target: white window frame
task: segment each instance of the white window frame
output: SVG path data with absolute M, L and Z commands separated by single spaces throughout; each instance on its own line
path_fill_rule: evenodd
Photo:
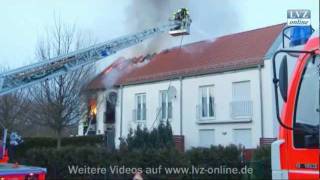
M 249 141 L 250 139 L 249 145 L 250 143 L 249 147 L 245 147 L 246 149 L 250 149 L 253 148 L 254 144 L 253 146 L 253 133 L 252 128 L 236 128 L 232 130 L 233 142 L 237 141 L 236 140 L 235 133 L 235 131 L 248 130 L 250 131 L 250 137 Z M 241 144 L 241 145 L 245 146 L 242 144 Z M 240 144 L 235 144 L 238 145 Z
M 214 85 L 207 85 L 203 86 L 200 86 L 199 89 L 199 103 L 197 112 L 198 114 L 199 120 L 214 120 L 216 116 L 215 105 Z M 203 116 L 202 96 L 202 91 L 205 87 L 206 91 L 206 102 L 207 100 L 206 106 L 207 112 L 207 116 Z M 213 116 L 210 116 L 210 89 L 212 89 L 212 96 L 213 100 L 212 104 L 213 108 Z
M 236 101 L 247 100 L 251 100 L 251 80 L 241 80 L 243 81 L 238 81 L 232 82 L 232 99 Z M 240 84 L 242 83 L 249 83 L 249 92 L 250 90 L 248 99 L 240 98 L 237 97 L 235 100 L 234 91 L 234 84 Z
M 251 96 L 252 98 L 251 89 L 251 80 L 244 80 L 242 81 L 238 81 L 232 82 L 232 100 L 230 104 L 230 116 L 234 119 L 245 119 L 252 118 L 253 114 L 253 102 Z M 234 85 L 240 83 L 249 83 L 249 97 L 243 98 L 235 97 L 235 89 Z M 250 111 L 252 112 L 247 115 L 239 116 L 234 115 L 233 110 L 233 103 L 245 103 L 243 104 L 247 106 L 251 109 Z
M 146 117 L 147 115 L 146 108 L 147 110 L 146 105 L 146 93 L 137 93 L 139 94 L 135 94 L 135 108 L 136 112 L 135 115 L 135 119 L 136 121 L 145 122 L 147 118 Z M 139 96 L 140 98 L 141 110 L 139 107 Z M 141 113 L 140 116 L 142 118 L 138 119 L 139 115 L 137 114 Z M 140 110 L 141 112 L 138 111 Z M 144 102 L 144 106 L 143 104 Z
M 212 138 L 212 142 L 207 148 L 211 146 L 214 146 L 215 144 L 215 139 L 216 141 L 215 135 L 216 137 L 215 129 L 199 129 L 198 132 L 199 133 L 198 136 L 198 146 L 201 147 L 206 147 L 202 145 L 201 146 L 201 141 L 200 132 L 203 131 L 212 131 L 213 133 L 213 137 L 208 137 L 206 138 L 210 138 L 208 139 Z
M 160 90 L 159 95 L 159 104 L 160 108 L 159 106 L 160 112 L 161 113 L 160 116 L 161 120 L 172 120 L 173 114 L 173 104 L 172 100 L 169 100 L 168 91 L 169 90 Z M 166 112 L 164 117 L 163 115 L 163 109 L 162 105 L 163 101 L 162 95 L 165 94 L 165 110 Z M 169 103 L 171 103 L 171 117 L 169 117 Z

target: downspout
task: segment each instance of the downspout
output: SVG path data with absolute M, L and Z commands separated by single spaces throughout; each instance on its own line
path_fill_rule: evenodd
M 183 111 L 182 113 L 183 109 L 183 81 L 182 83 L 183 78 L 181 77 L 179 78 L 180 82 L 180 134 L 182 137 L 183 133 Z
M 260 110 L 261 126 L 261 138 L 264 138 L 264 118 L 263 103 L 264 105 L 263 101 L 262 88 L 262 68 L 261 64 L 258 65 L 259 73 L 259 83 L 260 99 Z
M 120 107 L 120 138 L 122 138 L 122 133 L 123 119 L 123 85 L 120 86 L 120 92 L 121 90 L 120 95 L 120 100 L 121 98 Z

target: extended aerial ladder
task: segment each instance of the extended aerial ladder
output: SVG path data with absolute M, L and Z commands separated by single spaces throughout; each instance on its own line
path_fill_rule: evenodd
M 168 31 L 170 35 L 174 36 L 185 35 L 189 34 L 191 20 L 189 14 L 184 14 L 182 17 L 179 11 L 174 18 L 169 20 L 169 24 L 154 28 L 149 29 L 135 34 L 129 35 L 105 42 L 61 56 L 56 57 L 52 59 L 43 61 L 33 64 L 16 69 L 0 74 L 0 96 L 22 88 L 30 86 L 37 83 L 75 70 L 86 65 L 95 63 L 95 62 L 113 54 L 120 50 L 133 46 L 147 39 Z
M 158 27 L 149 29 L 135 34 L 129 35 L 105 42 L 83 49 L 50 59 L 9 71 L 0 74 L 0 96 L 5 95 L 19 89 L 31 86 L 32 85 L 67 73 L 78 69 L 89 64 L 92 64 L 121 50 L 130 47 L 159 34 L 169 31 L 169 34 L 173 36 L 188 35 L 190 30 L 191 19 L 185 8 L 181 8 L 172 19 L 169 19 L 169 23 Z M 5 146 L 6 138 L 6 130 L 4 127 L 4 132 L 2 148 L 0 146 L 0 161 L 1 165 L 0 172 L 0 179 L 4 178 L 27 179 L 35 178 L 43 180 L 45 177 L 46 169 L 44 168 L 25 166 L 21 166 L 13 167 L 16 165 L 9 164 Z

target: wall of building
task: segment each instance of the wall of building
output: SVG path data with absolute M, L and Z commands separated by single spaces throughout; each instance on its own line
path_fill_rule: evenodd
M 263 123 L 264 130 L 263 130 L 265 139 L 266 138 L 273 138 L 277 137 L 278 133 L 278 123 L 276 118 L 275 107 L 274 91 L 273 78 L 272 61 L 273 60 L 269 59 L 264 61 L 264 65 L 262 69 L 262 85 L 263 113 Z
M 104 134 L 104 114 L 106 110 L 106 92 L 104 91 L 99 91 L 97 94 L 97 116 L 96 114 L 97 122 L 96 126 L 97 130 L 96 133 L 99 134 Z
M 160 82 L 137 85 L 131 86 L 126 86 L 122 89 L 120 89 L 118 94 L 119 98 L 116 112 L 116 142 L 118 145 L 118 138 L 122 136 L 125 138 L 129 132 L 130 128 L 135 129 L 138 124 L 133 117 L 133 112 L 135 108 L 136 110 L 135 103 L 135 94 L 146 93 L 146 127 L 149 129 L 156 127 L 159 122 L 159 119 L 157 119 L 158 110 L 160 106 L 160 91 L 168 89 L 169 85 L 176 87 L 177 93 L 176 98 L 174 98 L 172 102 L 173 104 L 173 116 L 171 120 L 170 120 L 174 135 L 175 134 L 180 134 L 180 94 L 179 96 L 180 88 L 180 84 L 179 80 L 174 80 L 172 81 L 164 81 Z M 121 121 L 121 100 L 122 102 L 122 124 Z M 122 101 L 121 98 L 121 90 L 122 92 Z M 122 131 L 120 130 L 122 125 Z
M 233 130 L 238 129 L 250 129 L 252 134 L 251 143 L 253 148 L 258 145 L 261 134 L 260 104 L 259 91 L 259 78 L 257 69 L 247 69 L 249 70 L 244 70 L 199 77 L 187 78 L 183 80 L 183 102 L 184 106 L 183 111 L 183 131 L 186 137 L 185 140 L 185 144 L 187 148 L 199 145 L 199 130 L 204 129 L 214 129 L 214 144 L 218 144 L 227 145 L 235 142 L 233 134 Z M 250 81 L 251 95 L 251 99 L 253 103 L 253 114 L 251 118 L 238 119 L 231 117 L 231 111 L 230 104 L 232 101 L 232 82 Z M 214 85 L 215 108 L 216 116 L 212 121 L 204 122 L 197 120 L 196 115 L 196 105 L 199 104 L 199 99 L 198 90 L 200 86 L 205 86 L 208 85 Z
M 175 87 L 177 91 L 176 97 L 173 101 L 173 117 L 171 120 L 174 135 L 180 135 L 181 131 L 185 138 L 185 143 L 186 149 L 201 145 L 200 133 L 209 135 L 212 141 L 207 141 L 217 145 L 219 144 L 226 145 L 237 142 L 235 135 L 238 130 L 251 130 L 251 147 L 258 146 L 260 137 L 269 138 L 275 138 L 278 134 L 278 124 L 276 116 L 273 81 L 272 60 L 272 54 L 280 47 L 280 42 L 273 44 L 268 53 L 260 72 L 259 67 L 248 69 L 208 75 L 177 79 L 170 81 L 164 81 L 134 85 L 121 87 L 118 92 L 118 100 L 116 108 L 116 137 L 115 141 L 117 146 L 119 145 L 119 137 L 126 137 L 130 128 L 134 128 L 138 125 L 133 119 L 133 111 L 135 108 L 135 94 L 142 93 L 146 93 L 147 115 L 146 125 L 148 129 L 156 126 L 159 120 L 156 117 L 160 103 L 159 92 L 166 89 L 171 85 Z M 252 118 L 236 119 L 231 116 L 230 102 L 232 102 L 232 82 L 250 81 L 251 94 L 250 94 L 253 105 L 253 113 Z M 199 91 L 200 86 L 214 85 L 215 117 L 210 121 L 199 121 L 197 114 L 197 106 L 200 102 Z M 105 107 L 105 96 L 106 92 L 98 92 L 97 121 L 97 133 L 100 134 L 104 132 L 104 125 L 103 121 L 104 117 Z M 289 77 L 295 63 L 289 56 Z M 82 124 L 80 122 L 79 129 L 79 134 L 82 134 L 81 128 Z M 281 97 L 279 99 L 281 109 L 282 104 Z M 277 60 L 279 68 L 280 59 Z M 182 87 L 182 95 L 180 92 Z M 297 49 L 302 49 L 298 46 Z M 182 112 L 179 111 L 182 107 Z M 182 118 L 182 123 L 179 122 Z M 208 130 L 214 130 L 209 132 Z
M 147 120 L 146 122 L 148 129 L 151 129 L 156 119 L 157 110 L 160 106 L 159 92 L 168 88 L 169 84 L 175 87 L 177 91 L 177 95 L 173 102 L 173 117 L 171 121 L 174 135 L 179 135 L 181 126 L 180 121 L 180 87 L 182 83 L 182 131 L 185 138 L 185 145 L 187 149 L 193 147 L 200 146 L 199 131 L 214 129 L 213 137 L 207 137 L 212 138 L 215 145 L 221 144 L 226 145 L 236 142 L 234 135 L 236 130 L 249 129 L 251 132 L 251 147 L 247 148 L 258 146 L 261 135 L 261 128 L 259 72 L 258 68 L 249 69 L 196 77 L 185 78 L 181 81 L 178 79 L 170 82 L 166 81 L 127 86 L 123 87 L 122 112 L 122 132 L 121 129 L 121 90 L 119 90 L 119 102 L 117 106 L 116 129 L 116 143 L 119 144 L 118 139 L 121 131 L 122 137 L 126 137 L 130 128 L 134 128 L 138 125 L 133 121 L 133 109 L 135 109 L 135 94 L 142 93 L 146 93 L 147 115 Z M 253 114 L 251 118 L 235 118 L 231 117 L 230 103 L 232 102 L 232 82 L 250 81 L 250 94 L 253 105 Z M 199 87 L 209 85 L 214 85 L 215 118 L 207 121 L 199 121 L 197 114 L 197 106 L 200 102 Z M 271 99 L 270 94 L 265 94 L 265 99 Z M 273 126 L 267 121 L 264 125 L 267 127 Z M 268 132 L 267 128 L 265 131 Z
M 106 110 L 106 97 L 107 91 L 97 91 L 93 94 L 92 98 L 96 100 L 96 106 L 97 110 L 96 119 L 96 134 L 104 134 L 104 114 Z M 85 115 L 82 120 L 79 123 L 78 131 L 78 135 L 84 135 L 84 127 L 83 122 L 88 120 L 86 118 Z
M 270 138 L 276 137 L 278 133 L 277 128 L 278 123 L 275 117 L 274 101 L 274 97 L 272 79 L 272 65 L 271 60 L 266 60 L 264 65 L 261 70 L 262 80 L 261 86 L 262 96 L 260 97 L 259 67 L 249 69 L 216 74 L 185 78 L 181 80 L 177 79 L 170 81 L 165 81 L 126 86 L 118 89 L 118 99 L 116 107 L 116 116 L 115 131 L 116 135 L 115 142 L 119 146 L 119 137 L 126 137 L 130 128 L 136 128 L 137 124 L 133 118 L 133 111 L 135 108 L 135 95 L 141 93 L 146 93 L 147 116 L 146 125 L 148 129 L 152 129 L 152 127 L 156 127 L 159 121 L 156 117 L 160 106 L 160 91 L 168 89 L 169 85 L 174 86 L 176 90 L 176 98 L 173 99 L 173 117 L 170 121 L 172 125 L 174 135 L 180 135 L 181 129 L 185 139 L 185 145 L 187 149 L 193 147 L 199 146 L 201 144 L 199 135 L 200 131 L 207 130 L 213 130 L 212 141 L 215 145 L 221 144 L 226 145 L 237 142 L 234 136 L 236 130 L 247 129 L 251 130 L 251 141 L 249 144 L 253 147 L 257 146 L 263 131 L 263 137 Z M 232 102 L 232 83 L 241 81 L 250 81 L 250 94 L 253 105 L 253 113 L 252 118 L 246 118 L 238 119 L 231 116 L 230 102 Z M 200 98 L 199 87 L 213 85 L 214 89 L 215 113 L 215 117 L 210 121 L 200 121 L 197 112 L 197 107 L 200 103 Z M 97 94 L 97 134 L 103 134 L 105 129 L 104 120 L 104 113 L 106 110 L 106 91 L 99 91 Z M 263 102 L 263 130 L 261 128 L 261 114 L 260 99 L 262 98 Z M 83 135 L 83 126 L 80 122 L 78 134 Z M 182 100 L 180 92 L 182 86 Z M 182 112 L 180 114 L 180 108 L 182 108 Z M 182 101 L 182 107 L 179 106 Z M 179 122 L 182 118 L 182 124 Z

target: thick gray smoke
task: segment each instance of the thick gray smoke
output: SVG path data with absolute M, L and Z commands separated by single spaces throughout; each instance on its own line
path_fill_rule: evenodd
M 138 32 L 146 29 L 160 26 L 169 23 L 168 19 L 172 16 L 174 11 L 182 7 L 186 7 L 188 4 L 188 0 L 132 0 L 130 4 L 127 9 L 127 22 L 126 20 L 128 30 L 132 32 Z M 151 53 L 158 52 L 162 49 L 166 48 L 172 44 L 174 38 L 173 39 L 167 34 L 161 34 L 154 38 L 149 39 L 145 43 L 135 46 L 131 51 L 131 56 L 144 55 Z
M 134 69 L 143 67 L 144 66 L 150 61 L 155 54 L 149 54 L 146 56 L 141 56 L 136 58 L 130 59 L 126 59 L 122 57 L 118 58 L 115 63 L 114 63 L 108 67 L 108 69 L 104 72 L 106 75 L 103 80 L 104 86 L 104 87 L 108 89 L 113 87 L 121 78 L 134 70 Z
M 215 37 L 228 34 L 235 32 L 234 29 L 239 29 L 239 17 L 231 0 L 217 1 L 219 0 L 203 0 L 199 1 L 193 0 L 131 0 L 131 4 L 127 7 L 126 16 L 127 14 L 126 25 L 128 33 L 134 33 L 142 31 L 146 29 L 156 27 L 168 23 L 168 19 L 173 15 L 173 12 L 180 8 L 185 7 L 189 9 L 192 20 L 191 29 L 191 35 L 184 37 L 183 44 L 202 40 L 207 40 L 212 41 Z M 164 49 L 168 49 L 174 46 L 179 46 L 181 41 L 181 37 L 171 37 L 169 34 L 165 33 L 150 39 L 141 44 L 135 46 L 129 49 L 129 53 L 123 54 L 126 58 L 129 58 L 143 56 L 157 52 L 159 52 Z M 124 75 L 127 74 L 135 69 L 146 65 L 152 58 L 151 57 L 144 61 L 134 62 L 121 60 L 120 65 L 114 68 L 110 73 L 105 80 L 106 87 L 112 87 L 116 81 Z M 200 49 L 186 48 L 181 49 L 188 53 L 193 53 L 202 50 Z
M 193 0 L 132 0 L 127 9 L 127 18 L 126 25 L 129 32 L 137 32 L 164 24 L 168 23 L 168 18 L 172 16 L 173 12 L 180 8 L 185 7 L 189 9 L 191 17 L 193 21 L 191 25 L 191 35 L 184 37 L 183 42 L 184 43 L 192 42 L 206 39 L 211 40 L 217 36 L 233 33 L 233 29 L 238 29 L 239 25 L 239 17 L 235 6 L 231 0 L 217 1 L 219 0 L 203 0 L 199 1 Z M 126 56 L 128 57 L 137 56 L 156 52 L 176 46 L 180 46 L 181 37 L 172 37 L 167 34 L 162 34 L 145 42 L 145 43 L 138 45 L 131 49 L 131 53 Z

